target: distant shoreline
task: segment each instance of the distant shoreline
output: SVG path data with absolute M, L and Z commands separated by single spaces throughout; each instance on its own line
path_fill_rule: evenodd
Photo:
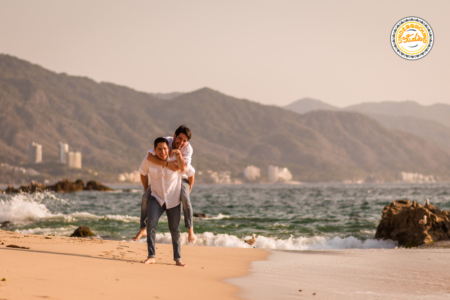
M 291 186 L 314 185 L 369 185 L 381 185 L 388 184 L 386 185 L 395 184 L 402 184 L 406 185 L 410 184 L 412 185 L 435 184 L 450 184 L 450 182 L 445 181 L 432 183 L 428 182 L 419 183 L 401 182 L 382 182 L 360 183 L 336 182 L 299 182 L 296 181 L 292 182 L 284 182 L 270 183 L 266 182 L 258 183 L 242 183 L 236 184 L 232 183 L 228 184 L 212 183 L 199 183 L 195 185 L 210 186 L 224 186 L 229 185 L 233 186 L 240 185 L 270 185 Z M 114 190 L 142 188 L 142 185 L 137 183 L 111 183 L 105 182 L 104 184 L 114 189 Z M 0 183 L 0 189 L 3 190 L 10 186 L 17 188 L 23 184 L 10 184 Z

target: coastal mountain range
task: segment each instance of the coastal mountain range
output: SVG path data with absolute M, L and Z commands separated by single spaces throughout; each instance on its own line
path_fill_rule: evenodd
M 390 101 L 375 103 L 364 103 L 341 108 L 333 106 L 319 100 L 307 98 L 303 98 L 283 107 L 287 109 L 302 114 L 317 110 L 342 111 L 349 111 L 360 112 L 378 121 L 384 126 L 388 128 L 397 129 L 417 135 L 440 146 L 445 150 L 450 150 L 450 105 L 444 104 L 436 104 L 427 106 L 421 105 L 413 101 L 394 102 Z
M 193 164 L 198 172 L 199 182 L 206 181 L 207 171 L 230 171 L 233 178 L 242 178 L 244 166 L 253 165 L 261 168 L 262 177 L 267 177 L 267 166 L 272 165 L 289 168 L 294 180 L 309 182 L 355 180 L 395 181 L 400 171 L 413 172 L 437 176 L 443 180 L 448 180 L 450 172 L 450 155 L 440 144 L 412 133 L 388 127 L 382 122 L 363 113 L 339 109 L 317 110 L 299 113 L 280 107 L 264 105 L 244 99 L 238 99 L 209 88 L 204 88 L 188 93 L 182 93 L 168 97 L 136 91 L 128 87 L 102 82 L 98 83 L 88 78 L 55 73 L 42 67 L 8 55 L 0 55 L 0 162 L 12 165 L 30 167 L 25 161 L 29 142 L 34 141 L 43 145 L 43 163 L 41 169 L 55 177 L 67 176 L 62 171 L 54 172 L 44 167 L 46 163 L 56 163 L 58 156 L 58 141 L 69 143 L 71 151 L 81 151 L 83 155 L 83 169 L 91 169 L 103 176 L 117 177 L 119 173 L 137 170 L 142 159 L 156 137 L 171 135 L 179 125 L 186 124 L 193 132 L 191 143 L 194 149 Z M 8 176 L 0 172 L 0 182 L 8 181 Z M 97 179 L 90 172 L 84 180 Z M 436 129 L 446 125 L 435 122 Z

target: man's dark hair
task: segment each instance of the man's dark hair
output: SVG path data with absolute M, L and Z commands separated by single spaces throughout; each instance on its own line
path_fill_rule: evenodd
M 187 137 L 189 141 L 191 138 L 191 130 L 184 125 L 182 125 L 180 126 L 176 129 L 175 134 L 176 137 L 181 133 L 185 134 Z
M 168 148 L 169 146 L 168 142 L 165 138 L 161 137 L 157 137 L 159 138 L 155 139 L 154 144 L 154 148 L 156 152 L 157 145 L 162 142 L 167 144 Z

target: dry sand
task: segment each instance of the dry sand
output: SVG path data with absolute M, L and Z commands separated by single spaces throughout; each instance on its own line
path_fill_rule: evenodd
M 144 265 L 139 262 L 147 257 L 147 243 L 139 243 L 60 237 L 51 237 L 30 235 L 0 230 L 0 299 L 154 299 L 238 299 L 239 288 L 223 281 L 224 279 L 248 274 L 251 261 L 264 260 L 269 253 L 260 249 L 251 249 L 208 247 L 182 246 L 182 259 L 189 265 L 185 268 L 174 266 L 172 245 L 157 244 L 157 265 Z M 11 244 L 27 247 L 31 249 L 17 249 L 5 247 Z M 1 281 L 4 277 L 7 281 Z

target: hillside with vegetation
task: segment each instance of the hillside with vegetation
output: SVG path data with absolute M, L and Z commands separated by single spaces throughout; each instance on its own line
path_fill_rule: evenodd
M 0 148 L 0 163 L 18 166 L 31 167 L 26 162 L 27 146 L 32 140 L 43 145 L 43 164 L 32 166 L 40 169 L 43 174 L 60 178 L 71 174 L 83 176 L 84 180 L 104 178 L 112 181 L 121 172 L 135 171 L 154 139 L 159 136 L 172 135 L 177 126 L 185 124 L 192 129 L 193 163 L 199 173 L 206 174 L 207 170 L 230 171 L 233 178 L 242 177 L 243 168 L 251 164 L 261 168 L 263 177 L 267 175 L 267 167 L 271 164 L 289 168 L 293 175 L 293 179 L 306 182 L 333 181 L 373 178 L 382 181 L 396 181 L 398 172 L 403 171 L 436 175 L 446 180 L 450 173 L 450 155 L 438 146 L 412 134 L 387 128 L 371 118 L 356 112 L 328 111 L 311 112 L 303 115 L 274 106 L 267 106 L 243 99 L 234 98 L 208 88 L 182 94 L 170 99 L 161 100 L 150 94 L 108 83 L 98 83 L 88 78 L 55 73 L 33 64 L 7 55 L 0 55 Z M 60 141 L 69 144 L 71 150 L 81 151 L 83 155 L 83 169 L 76 174 L 56 163 L 58 156 L 58 145 Z M 206 180 L 199 174 L 199 181 Z M 5 176 L 0 182 L 9 180 Z

